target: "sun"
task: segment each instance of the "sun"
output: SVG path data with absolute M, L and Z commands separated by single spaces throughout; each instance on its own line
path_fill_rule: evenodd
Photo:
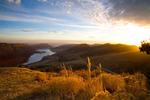
M 150 27 L 145 27 L 137 25 L 132 23 L 127 23 L 129 24 L 122 24 L 115 26 L 113 26 L 114 30 L 114 31 L 117 35 L 118 38 L 115 40 L 118 41 L 122 43 L 128 44 L 135 45 L 139 46 L 141 43 L 141 41 L 146 40 L 150 38 Z

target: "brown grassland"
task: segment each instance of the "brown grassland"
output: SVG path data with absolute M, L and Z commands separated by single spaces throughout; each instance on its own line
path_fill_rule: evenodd
M 150 98 L 150 94 L 148 88 L 147 79 L 144 75 L 140 73 L 130 74 L 125 73 L 123 74 L 113 74 L 105 72 L 101 70 L 101 65 L 98 66 L 96 70 L 91 70 L 90 60 L 89 59 L 88 66 L 88 70 L 82 70 L 74 71 L 70 68 L 69 68 L 64 65 L 63 64 L 62 69 L 61 71 L 57 73 L 53 72 L 42 72 L 29 69 L 25 68 L 12 67 L 10 68 L 6 67 L 4 68 L 0 68 L 0 100 L 141 100 L 141 99 L 145 100 L 149 100 Z

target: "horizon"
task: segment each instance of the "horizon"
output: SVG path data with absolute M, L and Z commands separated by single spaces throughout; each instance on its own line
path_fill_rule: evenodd
M 150 1 L 144 0 L 126 0 L 122 1 L 118 0 L 112 1 L 114 0 L 54 0 L 29 0 L 31 1 L 23 0 L 4 0 L 0 2 L 0 42 L 21 43 L 63 43 L 67 44 L 74 43 L 102 44 L 104 43 L 121 44 L 140 45 L 141 41 L 150 39 L 150 8 L 149 10 Z

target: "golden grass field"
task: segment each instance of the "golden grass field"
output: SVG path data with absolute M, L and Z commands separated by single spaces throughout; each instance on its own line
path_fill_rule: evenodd
M 148 88 L 147 79 L 144 75 L 140 73 L 130 74 L 115 74 L 107 73 L 98 69 L 93 70 L 80 70 L 76 71 L 73 71 L 70 69 L 63 68 L 61 71 L 57 73 L 53 72 L 43 72 L 32 70 L 26 68 L 8 67 L 5 68 L 0 68 L 0 100 L 141 100 L 141 99 L 145 100 L 149 100 L 150 98 L 150 94 Z M 89 75 L 89 71 L 90 71 L 90 77 Z

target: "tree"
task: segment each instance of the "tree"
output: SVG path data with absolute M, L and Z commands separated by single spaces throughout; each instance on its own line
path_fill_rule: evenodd
M 141 47 L 139 48 L 140 50 L 140 52 L 144 52 L 148 54 L 150 54 L 150 42 L 146 41 L 142 41 L 141 43 Z

